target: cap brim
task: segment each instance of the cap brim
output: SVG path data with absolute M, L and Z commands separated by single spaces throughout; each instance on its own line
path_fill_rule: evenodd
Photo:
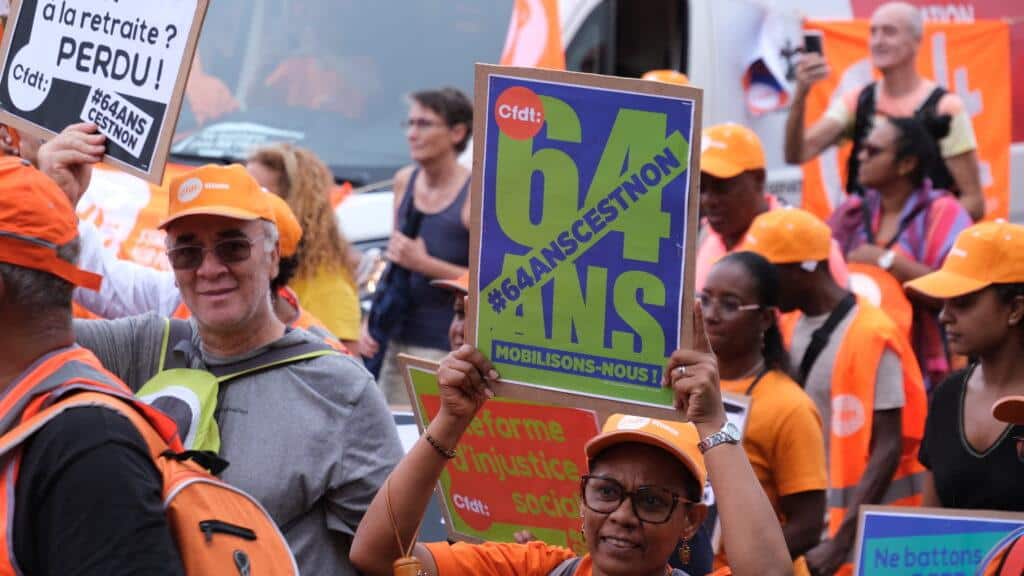
M 719 157 L 710 157 L 706 158 L 702 157 L 700 169 L 702 173 L 706 173 L 714 177 L 722 179 L 727 179 L 735 177 L 744 172 L 744 168 L 740 165 Z
M 954 298 L 975 292 L 989 286 L 989 282 L 974 279 L 940 269 L 940 270 L 930 273 L 904 284 L 906 289 L 915 291 L 930 297 L 938 299 Z
M 440 288 L 455 292 L 458 292 L 464 294 L 468 294 L 468 286 L 464 286 L 456 280 L 438 279 L 430 282 L 431 286 Z
M 1024 425 L 1024 396 L 1009 396 L 1003 398 L 995 403 L 992 408 L 992 414 L 996 419 L 1007 423 Z
M 179 212 L 161 222 L 157 228 L 163 229 L 173 222 L 182 218 L 199 215 L 220 216 L 240 220 L 244 220 L 248 221 L 260 219 L 261 216 L 251 211 L 238 208 L 223 206 L 209 206 L 205 207 L 197 207 L 192 209 Z
M 585 453 L 590 460 L 605 450 L 615 445 L 625 443 L 639 443 L 644 444 L 665 450 L 681 461 L 694 476 L 699 484 L 703 486 L 706 479 L 706 472 L 685 452 L 658 436 L 635 430 L 617 430 L 604 433 L 592 439 L 586 444 Z

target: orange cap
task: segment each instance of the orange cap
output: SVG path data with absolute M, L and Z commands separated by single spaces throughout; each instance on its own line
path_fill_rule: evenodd
M 980 223 L 961 231 L 940 269 L 905 284 L 906 288 L 940 299 L 952 298 L 975 292 L 995 283 L 1019 283 L 1024 281 L 1024 226 L 1001 221 Z
M 762 213 L 754 219 L 739 249 L 758 253 L 774 264 L 784 264 L 799 263 L 809 270 L 813 270 L 817 263 L 829 259 L 832 239 L 831 229 L 821 220 L 809 212 L 801 209 L 786 207 Z
M 993 405 L 992 410 L 993 416 L 998 420 L 1012 424 L 1024 425 L 1024 396 L 1017 395 L 1002 398 Z
M 729 179 L 749 170 L 762 169 L 766 166 L 764 150 L 758 136 L 750 129 L 736 123 L 724 123 L 703 130 L 701 144 L 701 171 L 717 178 Z
M 439 279 L 431 281 L 431 286 L 442 288 L 464 294 L 468 294 L 469 290 L 469 273 L 468 272 L 455 279 Z
M 690 83 L 687 75 L 679 71 L 668 69 L 656 69 L 645 72 L 641 79 L 686 86 Z
M 162 229 L 178 218 L 195 215 L 214 215 L 243 220 L 251 220 L 262 219 L 274 222 L 273 211 L 259 184 L 242 165 L 236 164 L 224 166 L 210 164 L 174 177 L 169 184 L 169 205 L 168 216 L 158 227 Z
M 707 474 L 703 456 L 699 450 L 698 445 L 700 438 L 694 424 L 619 414 L 613 414 L 607 420 L 600 434 L 586 443 L 585 452 L 588 458 L 592 459 L 605 450 L 620 443 L 640 443 L 663 449 L 675 457 L 693 474 L 702 489 L 705 485 Z
M 273 219 L 278 229 L 280 254 L 282 258 L 288 258 L 295 255 L 302 237 L 303 231 L 293 212 L 285 200 L 273 193 L 265 191 L 266 196 L 274 215 Z
M 83 270 L 58 256 L 57 248 L 77 238 L 77 218 L 71 205 L 64 193 L 53 181 L 19 157 L 0 157 L 0 262 L 6 263 L 49 273 L 75 285 L 98 291 L 102 280 L 100 276 Z

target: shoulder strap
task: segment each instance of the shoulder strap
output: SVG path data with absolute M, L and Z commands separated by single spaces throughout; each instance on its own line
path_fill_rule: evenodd
M 0 456 L 6 455 L 10 450 L 18 446 L 56 417 L 73 408 L 89 406 L 100 406 L 114 410 L 129 419 L 138 430 L 150 450 L 151 455 L 157 456 L 169 447 L 152 427 L 147 420 L 126 402 L 111 395 L 97 392 L 81 392 L 67 397 L 57 402 L 17 425 L 0 438 Z
M 572 576 L 576 570 L 581 561 L 580 557 L 576 557 L 567 559 L 554 568 L 547 576 Z
M 918 109 L 916 113 L 917 115 L 928 114 L 936 114 L 939 101 L 946 95 L 947 90 L 941 86 L 936 86 L 931 92 L 927 98 Z
M 875 96 L 876 82 L 871 82 L 861 90 L 858 95 L 855 113 L 854 131 L 852 137 L 853 147 L 848 161 L 847 180 L 847 192 L 853 194 L 859 193 L 860 187 L 856 177 L 859 169 L 859 153 L 861 142 L 868 132 L 875 112 Z
M 293 346 L 272 350 L 249 359 L 239 362 L 230 364 L 207 366 L 206 370 L 217 377 L 218 382 L 222 383 L 243 376 L 249 375 L 273 368 L 305 360 L 324 356 L 341 354 L 324 342 L 312 341 Z
M 804 354 L 799 367 L 799 383 L 804 386 L 808 375 L 815 362 L 828 343 L 833 332 L 848 314 L 856 302 L 855 294 L 849 293 L 831 313 L 824 324 L 812 333 L 811 340 Z
M 744 393 L 744 395 L 750 396 L 759 383 L 763 380 L 764 376 L 770 371 L 767 365 L 760 370 L 752 382 L 749 386 Z
M 402 208 L 403 218 L 401 229 L 402 233 L 410 238 L 414 238 L 418 236 L 424 214 L 415 207 L 415 191 L 414 186 L 419 173 L 420 169 L 416 168 L 411 176 L 404 195 Z
M 182 342 L 190 342 L 192 335 L 191 325 L 188 321 L 166 317 L 160 358 L 157 373 L 167 370 L 188 367 L 188 362 L 184 355 L 175 352 L 176 346 Z

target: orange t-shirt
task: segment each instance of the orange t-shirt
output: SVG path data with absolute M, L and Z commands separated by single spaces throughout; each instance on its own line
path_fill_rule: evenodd
M 574 553 L 567 548 L 552 546 L 542 542 L 535 541 L 525 544 L 499 543 L 490 542 L 478 545 L 463 543 L 450 544 L 443 542 L 425 544 L 433 557 L 437 568 L 437 576 L 473 575 L 478 576 L 546 576 L 563 561 L 575 557 Z M 574 576 L 590 576 L 592 570 L 590 557 L 583 557 Z
M 828 486 L 822 422 L 812 399 L 788 376 L 778 371 L 769 371 L 753 389 L 751 406 L 742 443 L 756 476 L 777 513 L 782 518 L 778 502 L 781 497 L 807 491 L 826 490 Z M 740 380 L 721 380 L 721 390 L 737 394 L 744 394 L 754 379 L 748 378 Z

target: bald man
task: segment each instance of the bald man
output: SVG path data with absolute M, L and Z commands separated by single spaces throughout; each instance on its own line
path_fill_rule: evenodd
M 905 2 L 890 2 L 879 7 L 872 16 L 869 46 L 872 64 L 882 74 L 882 79 L 863 88 L 847 92 L 833 102 L 823 117 L 805 131 L 806 98 L 813 85 L 831 74 L 826 60 L 818 53 L 804 53 L 797 67 L 797 85 L 786 126 L 785 157 L 789 164 L 802 164 L 815 158 L 825 150 L 849 137 L 855 143 L 848 170 L 847 192 L 856 192 L 859 188 L 856 178 L 860 143 L 870 129 L 871 119 L 877 115 L 907 117 L 924 110 L 953 118 L 950 134 L 938 143 L 945 162 L 929 174 L 934 186 L 954 191 L 975 221 L 984 215 L 985 205 L 981 187 L 977 154 L 977 144 L 969 114 L 960 98 L 919 75 L 916 68 L 916 60 L 923 33 L 923 17 L 917 8 Z

